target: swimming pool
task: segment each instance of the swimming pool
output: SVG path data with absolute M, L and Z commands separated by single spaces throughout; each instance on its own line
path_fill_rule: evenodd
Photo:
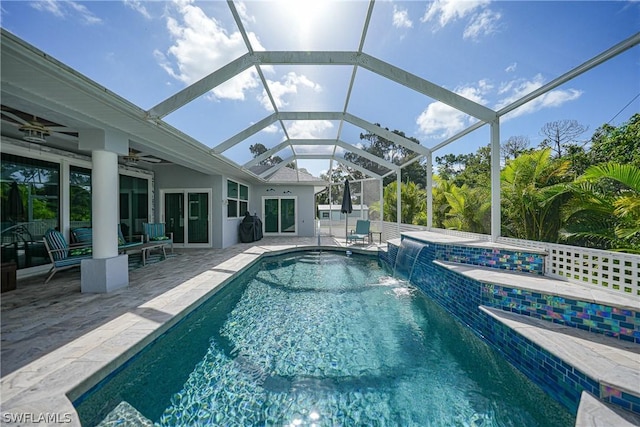
M 265 258 L 227 286 L 111 376 L 75 402 L 83 425 L 96 425 L 106 417 L 143 417 L 158 425 L 346 425 L 573 426 L 575 418 L 507 363 L 490 347 L 410 284 L 392 278 L 376 258 L 335 252 L 304 252 Z

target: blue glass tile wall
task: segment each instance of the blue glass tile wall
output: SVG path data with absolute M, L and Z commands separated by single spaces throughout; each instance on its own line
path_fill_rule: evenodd
M 436 259 L 443 261 L 454 262 L 474 265 L 536 274 L 539 275 L 544 275 L 544 256 L 540 254 L 513 251 L 502 249 L 497 249 L 447 245 L 443 244 L 436 244 Z
M 573 327 L 591 332 L 598 333 L 617 338 L 626 341 L 640 343 L 640 312 L 636 312 L 619 308 L 561 297 L 491 284 L 482 284 L 482 305 L 493 307 Z
M 499 349 L 511 363 L 568 409 L 576 413 L 582 391 L 586 390 L 596 396 L 601 396 L 606 400 L 640 414 L 640 404 L 638 397 L 610 388 L 602 390 L 598 382 L 572 367 L 501 323 L 483 313 L 478 307 L 484 305 L 511 311 L 583 328 L 594 328 L 603 333 L 639 343 L 640 313 L 633 312 L 516 289 L 481 283 L 434 264 L 433 260 L 441 260 L 440 255 L 455 252 L 442 250 L 441 244 L 426 243 L 420 251 L 413 268 L 410 281 L 427 295 Z M 389 243 L 387 252 L 379 258 L 392 269 L 398 252 L 398 246 Z
M 582 391 L 586 390 L 596 396 L 600 395 L 599 383 L 561 360 L 539 346 L 518 334 L 512 329 L 500 322 L 486 315 L 488 332 L 485 337 L 500 350 L 503 356 L 522 372 L 571 411 L 576 414 Z

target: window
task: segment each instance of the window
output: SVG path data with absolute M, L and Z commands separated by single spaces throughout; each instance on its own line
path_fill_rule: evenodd
M 143 234 L 143 223 L 149 221 L 148 214 L 149 195 L 148 186 L 148 179 L 140 178 L 124 175 L 120 175 L 119 180 L 120 202 L 119 206 L 120 214 L 120 227 L 126 239 L 135 239 L 135 236 Z
M 42 237 L 47 229 L 60 227 L 60 164 L 2 153 L 1 160 L 1 183 L 0 190 L 2 251 L 1 255 L 3 262 L 13 260 L 19 269 L 45 264 L 49 262 L 47 253 L 42 243 Z
M 82 227 L 91 227 L 91 210 L 92 206 L 91 185 L 91 170 L 72 166 L 70 168 L 70 224 L 71 228 Z
M 248 212 L 248 187 L 233 181 L 227 179 L 227 218 L 235 218 L 243 216 Z

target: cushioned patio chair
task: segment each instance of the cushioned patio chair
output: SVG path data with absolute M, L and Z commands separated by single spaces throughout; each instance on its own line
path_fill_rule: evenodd
M 85 245 L 78 245 L 70 246 L 67 242 L 63 234 L 58 231 L 50 228 L 44 235 L 43 240 L 44 244 L 52 264 L 49 274 L 44 283 L 47 284 L 56 272 L 75 267 L 79 267 L 83 259 L 89 259 L 92 257 L 91 246 Z
M 127 241 L 124 236 L 121 228 L 119 223 L 117 227 L 118 231 L 118 249 L 119 253 L 125 252 L 129 249 L 133 249 L 139 246 L 142 246 L 144 242 L 144 236 L 138 236 L 141 238 L 138 240 Z
M 92 244 L 92 227 L 78 227 L 70 229 L 70 240 L 71 244 L 75 244 L 90 245 Z
M 144 237 L 144 241 L 148 243 L 153 242 L 159 243 L 161 242 L 170 245 L 172 254 L 173 252 L 173 232 L 166 233 L 164 223 L 143 223 Z
M 76 244 L 80 244 L 88 246 L 92 245 L 92 227 L 79 227 L 71 229 L 72 245 Z M 128 249 L 134 248 L 143 244 L 143 236 L 140 236 L 140 239 L 128 242 L 123 235 L 120 224 L 117 225 L 118 237 L 118 253 L 124 253 Z
M 350 234 L 347 237 L 347 243 L 352 242 L 362 241 L 363 245 L 365 243 L 365 239 L 369 242 L 370 221 L 366 220 L 358 220 L 356 224 L 356 230 L 351 230 Z

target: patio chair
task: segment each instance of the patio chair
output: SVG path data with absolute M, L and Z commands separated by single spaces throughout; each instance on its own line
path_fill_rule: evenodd
M 71 245 L 80 244 L 87 246 L 92 246 L 92 227 L 79 227 L 71 229 Z M 118 235 L 118 253 L 124 253 L 127 249 L 131 249 L 140 246 L 144 243 L 143 236 L 140 236 L 140 240 L 131 241 L 127 241 L 124 236 L 121 229 L 120 224 L 117 225 Z
M 118 249 L 119 253 L 127 252 L 128 249 L 132 249 L 143 245 L 144 241 L 144 236 L 140 236 L 140 240 L 136 240 L 128 241 L 125 238 L 119 223 L 117 227 L 118 231 Z
M 361 240 L 364 245 L 366 238 L 369 242 L 370 233 L 369 235 L 370 229 L 370 221 L 366 220 L 358 220 L 356 224 L 356 230 L 351 230 L 349 235 L 347 235 L 347 242 L 356 242 Z
M 92 256 L 91 247 L 86 245 L 70 246 L 67 242 L 63 234 L 56 230 L 50 229 L 45 234 L 43 238 L 44 245 L 51 261 L 52 266 L 44 283 L 47 284 L 54 275 L 58 271 L 80 266 L 83 259 L 90 259 Z
M 144 241 L 148 243 L 153 242 L 159 243 L 161 242 L 167 244 L 171 246 L 171 252 L 173 253 L 173 232 L 167 233 L 165 231 L 165 223 L 143 223 L 144 237 Z
M 70 229 L 70 240 L 71 244 L 75 244 L 90 245 L 92 244 L 92 227 L 78 227 Z

